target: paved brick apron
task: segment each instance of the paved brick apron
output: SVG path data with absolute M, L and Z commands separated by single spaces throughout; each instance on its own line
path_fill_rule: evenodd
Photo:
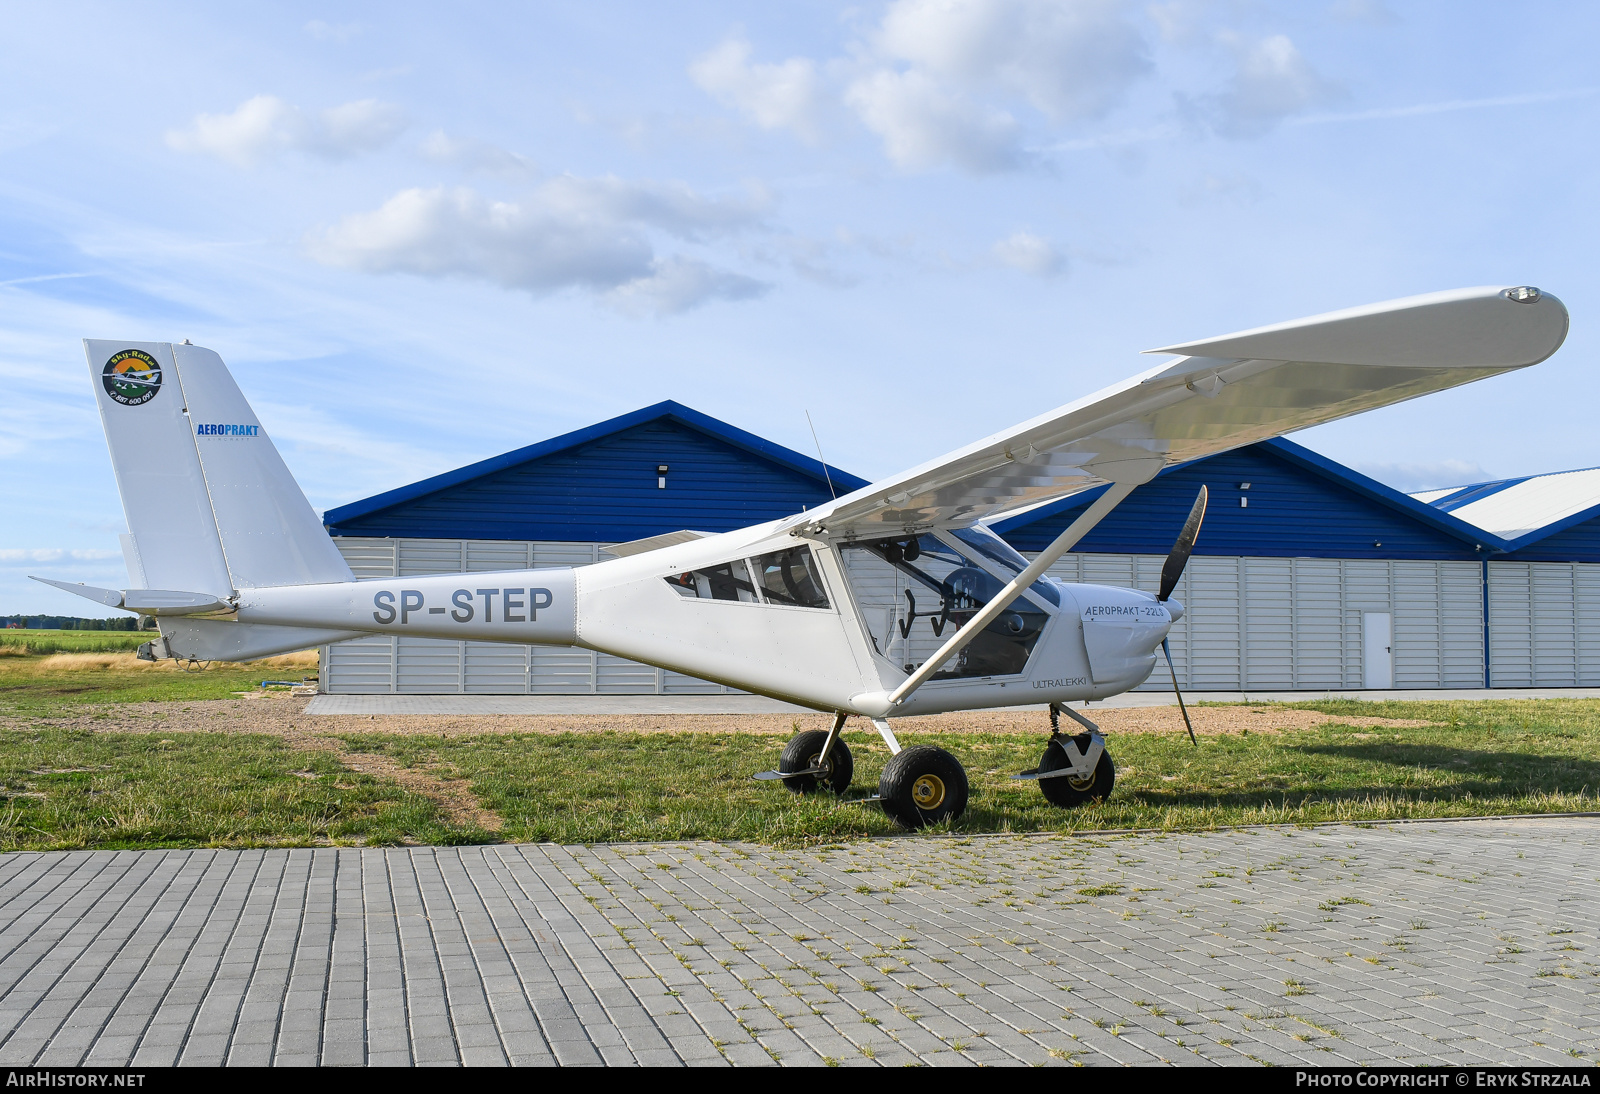
M 1099 837 L 901 838 L 798 851 L 719 843 L 320 850 L 21 853 L 0 860 L 0 1064 L 348 1064 L 463 1063 L 929 1064 L 1574 1063 L 1600 1055 L 1600 820 L 1558 819 Z

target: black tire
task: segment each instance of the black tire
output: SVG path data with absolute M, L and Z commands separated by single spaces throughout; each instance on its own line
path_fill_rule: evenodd
M 842 739 L 837 739 L 829 753 L 825 773 L 820 775 L 803 775 L 781 780 L 786 788 L 795 793 L 810 793 L 822 788 L 840 795 L 849 787 L 853 773 L 853 759 L 849 749 Z M 783 752 L 778 767 L 779 772 L 801 771 L 818 765 L 817 761 L 828 736 L 827 731 L 805 731 L 792 738 Z
M 1087 779 L 1065 776 L 1039 780 L 1039 786 L 1046 799 L 1054 805 L 1066 808 L 1076 807 L 1091 801 L 1102 801 L 1110 795 L 1115 781 L 1115 767 L 1109 752 L 1103 751 L 1092 776 Z M 1053 739 L 1047 746 L 1038 767 L 1039 774 L 1071 767 L 1062 743 Z M 1080 752 L 1086 753 L 1091 744 L 1089 734 L 1082 734 L 1073 739 Z
M 946 820 L 959 818 L 967 805 L 969 790 L 967 776 L 960 762 L 950 753 L 932 746 L 917 746 L 904 749 L 889 760 L 880 776 L 879 793 L 885 813 L 904 829 L 917 829 Z

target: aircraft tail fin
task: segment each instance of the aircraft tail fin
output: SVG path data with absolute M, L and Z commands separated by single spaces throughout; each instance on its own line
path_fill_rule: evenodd
M 352 574 L 217 353 L 187 344 L 84 340 L 89 367 L 129 528 L 123 547 L 131 578 L 144 588 L 193 590 L 225 599 L 240 589 L 354 580 Z

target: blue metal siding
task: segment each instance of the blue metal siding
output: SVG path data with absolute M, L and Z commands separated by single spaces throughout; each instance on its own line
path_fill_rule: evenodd
M 576 446 L 343 521 L 331 510 L 330 534 L 352 536 L 568 541 L 625 541 L 683 529 L 722 532 L 789 515 L 830 499 L 826 483 L 668 418 L 658 418 Z M 668 464 L 667 489 L 657 488 L 657 465 Z
M 1496 560 L 1600 563 L 1600 517 L 1594 517 L 1548 536 L 1516 551 L 1494 556 Z
M 1227 556 L 1458 560 L 1482 558 L 1474 544 L 1451 536 L 1343 484 L 1281 457 L 1268 441 L 1175 468 L 1137 489 L 1073 550 L 1085 553 L 1165 554 L 1169 550 L 1201 484 L 1208 485 L 1211 499 L 1196 554 Z M 1099 493 L 1095 492 L 1075 506 L 1031 521 L 1027 514 L 994 527 L 1019 550 L 1042 551 Z M 1243 481 L 1252 484 L 1247 492 L 1238 488 Z M 1248 498 L 1248 507 L 1240 507 L 1240 498 Z

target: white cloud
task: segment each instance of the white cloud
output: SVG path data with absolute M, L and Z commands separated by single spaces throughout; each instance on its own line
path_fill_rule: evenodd
M 945 89 L 935 80 L 922 72 L 881 70 L 852 83 L 844 98 L 856 111 L 864 125 L 882 138 L 886 154 L 899 166 L 909 169 L 926 169 L 949 162 L 979 174 L 1018 168 L 1026 158 L 1019 145 L 1020 126 L 1007 112 L 983 107 Z
M 1022 147 L 1024 128 L 1013 109 L 1027 104 L 1051 125 L 1104 116 L 1151 67 L 1143 37 L 1127 16 L 1127 0 L 894 0 L 875 29 L 851 47 L 851 56 L 820 67 L 808 58 L 791 58 L 779 64 L 752 63 L 750 43 L 735 34 L 690 64 L 690 74 L 701 88 L 766 129 L 789 128 L 814 141 L 825 106 L 838 98 L 881 140 L 887 156 L 903 169 L 924 169 L 950 164 L 978 173 L 1018 169 L 1033 160 Z
M 770 287 L 765 283 L 691 259 L 674 258 L 655 262 L 650 275 L 619 284 L 610 294 L 611 301 L 626 310 L 650 312 L 661 315 L 681 312 L 713 299 L 741 300 L 754 298 L 764 294 Z
M 814 62 L 806 58 L 792 58 L 781 63 L 750 63 L 751 44 L 741 38 L 731 37 L 691 63 L 688 71 L 696 84 L 718 101 L 739 111 L 764 129 L 791 129 L 809 142 L 818 139 L 822 89 Z
M 0 563 L 21 563 L 34 562 L 47 563 L 71 560 L 76 561 L 95 561 L 121 558 L 120 552 L 114 550 L 50 548 L 46 549 L 0 549 Z
M 614 178 L 584 178 L 566 175 L 551 179 L 536 191 L 536 201 L 567 218 L 641 222 L 680 238 L 698 240 L 738 232 L 759 224 L 770 206 L 770 196 L 762 189 L 752 189 L 742 198 L 707 199 L 682 184 L 633 183 Z
M 276 96 L 259 95 L 247 100 L 229 114 L 199 114 L 189 128 L 166 133 L 167 146 L 179 151 L 209 154 L 237 166 L 246 167 L 295 149 L 333 160 L 380 148 L 391 142 L 408 124 L 400 108 L 373 99 L 354 101 L 310 114 Z
M 1130 86 L 1152 69 L 1142 36 L 1124 15 L 1126 5 L 1117 0 L 936 0 L 897 0 L 885 14 L 878 37 L 881 52 L 947 82 L 978 87 L 996 85 L 1026 98 L 1034 107 L 1056 120 L 1100 117 L 1117 103 Z
M 1407 463 L 1386 463 L 1352 462 L 1350 467 L 1395 489 L 1408 493 L 1487 481 L 1495 478 L 1476 462 L 1453 459 Z
M 337 43 L 343 43 L 360 34 L 365 29 L 361 23 L 330 24 L 322 20 L 312 20 L 305 24 L 303 29 L 313 38 L 319 41 L 329 41 Z
M 367 98 L 322 110 L 312 125 L 310 135 L 304 146 L 310 151 L 333 158 L 339 158 L 361 152 L 374 151 L 390 143 L 406 126 L 407 120 L 400 107 Z
M 1022 230 L 996 243 L 991 249 L 991 256 L 1001 264 L 1035 276 L 1050 277 L 1065 272 L 1066 258 L 1052 243 L 1036 235 Z
M 469 171 L 501 175 L 536 174 L 538 169 L 531 160 L 493 144 L 476 140 L 452 138 L 441 130 L 436 130 L 421 143 L 420 150 L 424 157 L 435 162 L 453 164 Z
M 1168 41 L 1183 44 L 1191 42 L 1199 36 L 1205 5 L 1203 0 L 1164 0 L 1147 5 L 1146 13 L 1156 25 L 1162 38 Z
M 1339 88 L 1319 75 L 1286 35 L 1276 35 L 1254 40 L 1228 32 L 1219 38 L 1235 55 L 1236 71 L 1224 89 L 1206 100 L 1217 130 L 1229 136 L 1252 136 L 1266 131 L 1284 118 L 1336 98 Z
M 546 182 L 519 201 L 495 201 L 467 187 L 404 190 L 371 212 L 352 214 L 307 242 L 313 255 L 324 263 L 376 273 L 409 273 L 428 277 L 462 276 L 542 295 L 570 287 L 588 290 L 635 311 L 642 306 L 661 313 L 682 311 L 713 299 L 744 299 L 766 290 L 762 283 L 692 260 L 657 257 L 651 232 L 695 242 L 735 233 L 758 224 L 766 208 L 763 194 L 742 200 L 707 199 L 682 186 L 563 176 Z
M 1380 26 L 1395 25 L 1401 20 L 1382 0 L 1339 0 L 1330 7 L 1330 12 L 1335 18 L 1350 22 L 1362 22 Z

